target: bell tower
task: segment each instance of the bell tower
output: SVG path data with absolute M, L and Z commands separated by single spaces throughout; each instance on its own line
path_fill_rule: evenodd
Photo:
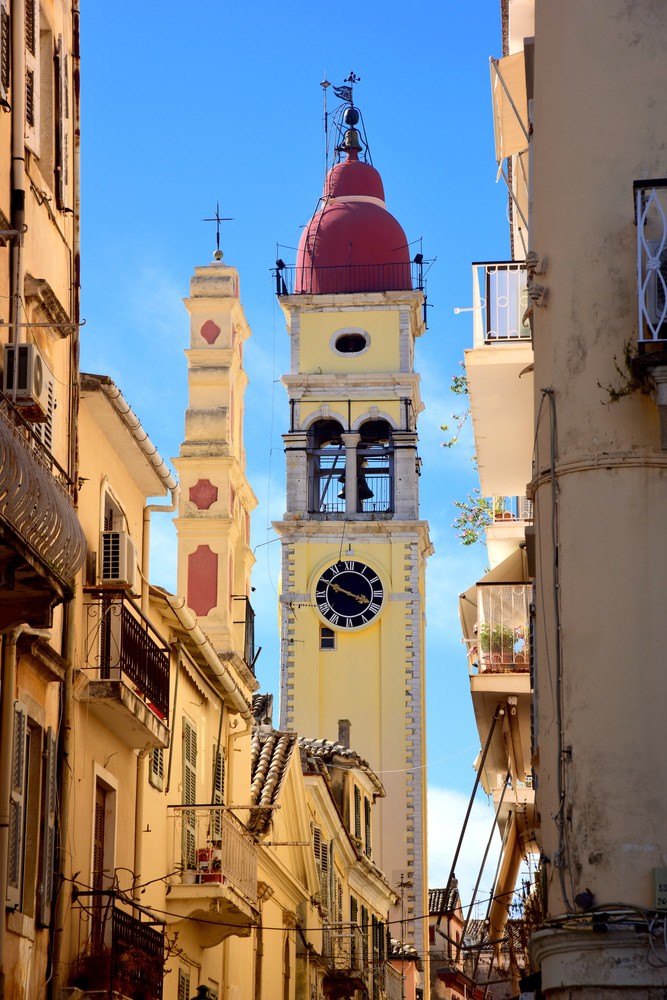
M 250 573 L 254 560 L 250 545 L 250 515 L 257 502 L 246 476 L 246 461 L 243 440 L 244 395 L 248 379 L 243 366 L 243 351 L 250 332 L 240 300 L 239 277 L 236 268 L 226 265 L 218 248 L 213 263 L 196 267 L 190 283 L 190 297 L 183 300 L 190 316 L 190 344 L 187 354 L 189 402 L 185 417 L 185 437 L 174 463 L 179 472 L 182 489 L 176 526 L 178 534 L 178 593 L 183 595 L 219 654 L 251 667 L 253 656 L 253 613 L 250 603 Z
M 277 289 L 291 341 L 290 372 L 282 378 L 289 397 L 290 426 L 284 437 L 286 457 L 286 513 L 275 526 L 282 543 L 281 643 L 281 726 L 306 736 L 337 740 L 339 720 L 351 720 L 350 744 L 380 776 L 387 792 L 373 836 L 373 858 L 403 900 L 404 927 L 391 933 L 414 945 L 424 958 L 428 952 L 427 915 L 424 631 L 425 563 L 431 549 L 427 524 L 419 517 L 417 418 L 423 407 L 414 362 L 415 341 L 424 331 L 420 265 L 410 261 L 405 232 L 386 208 L 381 174 L 364 158 L 358 111 L 350 102 L 343 115 L 345 130 L 340 159 L 328 172 L 320 205 L 301 237 L 295 269 L 278 262 Z M 402 919 L 400 906 L 392 918 Z

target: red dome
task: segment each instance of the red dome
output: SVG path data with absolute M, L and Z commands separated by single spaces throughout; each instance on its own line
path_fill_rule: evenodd
M 381 177 L 374 167 L 357 159 L 355 150 L 351 150 L 347 160 L 337 164 L 330 170 L 325 182 L 323 206 L 312 218 L 302 235 L 297 253 L 295 293 L 320 294 L 411 289 L 410 260 L 406 236 L 400 224 L 386 209 Z
M 384 201 L 384 190 L 382 180 L 378 171 L 370 164 L 354 159 L 348 159 L 337 164 L 328 172 L 324 188 L 324 198 L 328 197 L 365 196 L 374 197 Z

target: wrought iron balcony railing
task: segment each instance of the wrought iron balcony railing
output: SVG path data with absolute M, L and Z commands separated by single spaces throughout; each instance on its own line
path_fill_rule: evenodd
M 0 522 L 5 522 L 8 527 L 37 558 L 67 586 L 72 586 L 76 573 L 85 557 L 85 540 L 73 504 L 73 484 L 21 415 L 4 395 L 0 392 Z
M 359 974 L 368 979 L 369 969 L 362 929 L 357 923 L 337 923 L 324 925 L 323 930 L 323 956 L 333 970 Z
M 528 304 L 526 267 L 523 261 L 491 262 L 473 263 L 473 323 L 475 347 L 521 341 L 531 341 L 532 336 L 528 319 L 524 318 Z
M 96 589 L 88 592 L 96 598 L 87 603 L 86 671 L 91 679 L 114 681 L 127 684 L 163 721 L 167 720 L 169 708 L 169 654 L 164 640 L 136 604 L 122 592 Z
M 259 651 L 255 651 L 255 613 L 248 597 L 244 595 L 233 595 L 233 600 L 237 602 L 241 602 L 244 609 L 244 615 L 243 619 L 235 620 L 234 624 L 244 626 L 244 649 L 243 658 L 248 667 L 254 672 L 254 667 L 256 658 Z
M 477 622 L 471 635 L 465 637 L 470 667 L 480 673 L 493 672 L 528 672 L 530 668 L 530 652 L 531 636 L 529 624 L 529 611 L 531 588 L 529 584 L 519 583 L 500 584 L 477 584 Z
M 491 498 L 493 517 L 493 522 L 512 521 L 517 521 L 532 522 L 533 518 L 533 503 L 526 496 L 503 496 Z
M 362 470 L 357 482 L 357 513 L 370 513 L 391 512 L 393 508 L 393 476 L 388 468 L 373 468 L 371 464 L 372 460 L 368 460 L 368 467 Z M 310 513 L 342 513 L 346 512 L 345 485 L 345 471 L 343 467 L 333 468 L 325 468 L 321 466 L 319 473 L 309 478 Z
M 667 178 L 651 180 L 638 180 L 634 182 L 635 206 L 635 216 L 637 229 L 638 336 L 640 350 L 645 350 L 647 346 L 653 344 L 664 350 L 667 339 Z
M 404 996 L 403 987 L 403 975 L 390 964 L 386 964 L 385 969 L 385 992 L 386 1000 L 403 1000 Z
M 416 261 L 411 262 L 393 262 L 385 264 L 354 264 L 322 267 L 314 266 L 289 266 L 279 263 L 274 272 L 276 283 L 276 292 L 278 296 L 306 294 L 342 294 L 354 292 L 373 292 L 420 289 L 424 288 L 423 263 Z
M 255 904 L 257 900 L 257 849 L 250 833 L 244 825 L 229 808 L 222 805 L 188 805 L 169 806 L 169 819 L 173 823 L 172 840 L 172 869 L 180 872 L 181 883 L 199 885 L 209 884 L 230 885 L 251 903 Z
M 165 950 L 163 925 L 136 907 L 133 912 L 141 914 L 138 918 L 129 911 L 129 905 L 119 899 L 115 892 L 87 891 L 73 894 L 81 907 L 79 939 L 82 943 L 81 951 L 71 969 L 71 984 L 99 998 L 140 997 L 144 1000 L 162 1000 Z

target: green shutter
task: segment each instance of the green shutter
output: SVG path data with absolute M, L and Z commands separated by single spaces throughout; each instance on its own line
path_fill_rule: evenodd
M 41 881 L 40 885 L 38 919 L 41 926 L 49 926 L 51 918 L 51 906 L 53 898 L 54 869 L 55 865 L 57 777 L 57 746 L 54 730 L 50 727 L 45 734 L 43 788 Z
M 26 768 L 27 714 L 19 704 L 15 702 L 12 749 L 8 865 L 7 900 L 14 905 L 20 907 L 22 900 L 23 867 L 25 844 L 25 820 L 24 816 L 25 800 Z
M 183 774 L 182 779 L 183 803 L 187 805 L 196 803 L 197 797 L 197 734 L 195 728 L 184 717 L 183 722 Z M 194 811 L 186 810 L 183 814 L 183 862 L 187 868 L 195 868 L 196 846 L 196 816 Z

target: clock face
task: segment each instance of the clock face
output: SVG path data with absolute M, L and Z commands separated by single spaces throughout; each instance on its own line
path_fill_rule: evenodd
M 364 563 L 353 560 L 341 560 L 324 570 L 317 582 L 315 595 L 318 611 L 329 624 L 340 629 L 354 629 L 362 627 L 372 622 L 381 611 L 384 600 L 384 592 L 381 580 L 375 571 Z

